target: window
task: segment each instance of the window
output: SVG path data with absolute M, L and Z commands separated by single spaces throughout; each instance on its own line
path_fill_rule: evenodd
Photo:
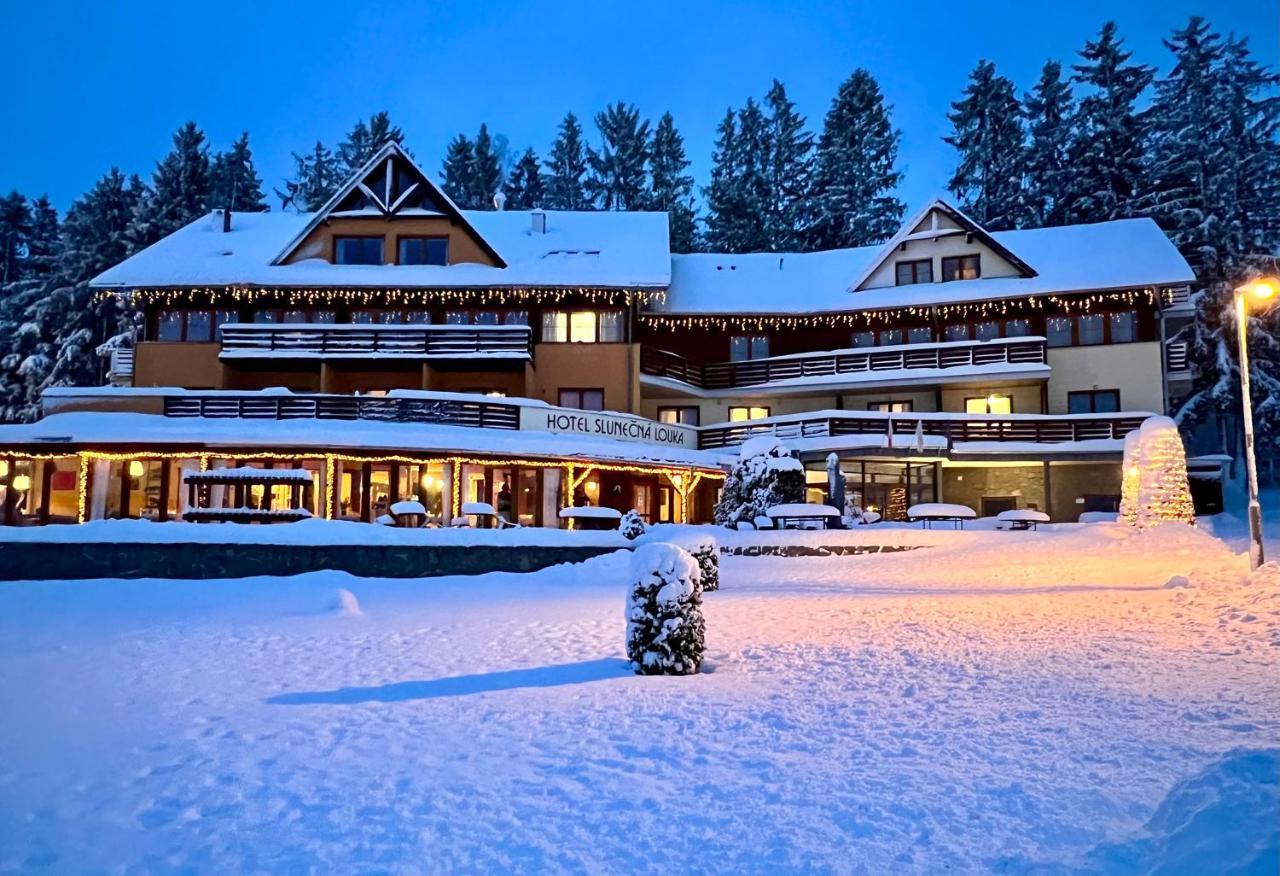
M 1005 326 L 1005 337 L 1024 337 L 1031 335 L 1031 327 L 1030 320 L 1026 319 L 1011 319 L 1006 321 Z
M 161 341 L 181 341 L 183 337 L 183 312 L 175 310 L 160 311 L 157 317 L 157 329 L 156 340 Z
M 583 410 L 600 411 L 604 410 L 604 396 L 603 389 L 559 389 L 559 403 L 560 407 L 574 408 Z
M 432 320 L 430 311 L 422 310 L 415 310 L 406 312 L 405 319 L 407 324 L 421 325 L 430 324 Z
M 384 241 L 383 237 L 335 237 L 334 242 L 335 263 L 341 265 L 380 265 L 384 263 L 383 251 Z
M 398 265 L 432 265 L 443 266 L 448 264 L 448 237 L 398 237 Z
M 930 343 L 934 340 L 931 328 L 924 326 L 911 327 L 907 331 L 907 343 L 911 344 Z
M 207 311 L 192 311 L 187 314 L 186 331 L 186 341 L 207 341 L 211 340 L 212 322 L 212 314 Z
M 882 329 L 879 334 L 880 343 L 885 346 L 898 345 L 903 344 L 904 334 L 902 329 Z
M 497 311 L 487 310 L 473 311 L 471 315 L 473 324 L 478 325 L 493 325 L 495 326 L 499 324 L 499 315 Z
M 932 263 L 931 259 L 910 261 L 900 261 L 895 263 L 896 279 L 896 285 L 908 285 L 922 283 L 929 283 L 933 281 L 932 272 Z
M 296 324 L 308 322 L 308 315 L 306 311 L 302 310 L 285 310 L 283 316 L 283 322 L 287 324 Z
M 314 311 L 310 313 L 310 322 L 321 324 L 331 324 L 336 323 L 336 312 L 329 310 L 322 310 L 320 311 Z
M 890 413 L 896 413 L 911 412 L 913 409 L 913 401 L 880 401 L 878 402 L 869 402 L 867 405 L 867 411 L 874 411 Z
M 944 340 L 949 342 L 956 341 L 965 341 L 970 340 L 970 329 L 967 323 L 948 324 L 944 330 Z
M 1012 414 L 1012 405 L 1010 396 L 993 394 L 986 397 L 970 398 L 965 398 L 965 411 L 969 414 Z
M 968 280 L 977 279 L 980 275 L 980 255 L 975 254 L 971 255 L 942 257 L 942 278 L 944 282 L 959 280 Z
M 1000 325 L 997 320 L 986 321 L 978 322 L 975 327 L 975 339 L 981 341 L 990 341 L 1000 338 Z
M 679 407 L 658 407 L 658 421 L 662 423 L 695 426 L 700 425 L 700 409 L 696 406 L 683 406 Z
M 527 325 L 528 319 L 528 311 L 470 310 L 450 310 L 445 312 L 445 325 Z
M 527 326 L 529 323 L 529 313 L 525 310 L 512 310 L 503 312 L 502 321 L 502 325 L 516 325 Z
M 607 311 L 598 313 L 594 311 L 548 311 L 543 313 L 542 328 L 542 341 L 548 343 L 572 343 L 619 342 L 623 341 L 623 315 L 621 311 Z
M 852 347 L 857 348 L 875 347 L 876 338 L 875 332 L 867 330 L 865 331 L 856 331 L 852 333 L 851 342 Z
M 1136 338 L 1136 311 L 1124 311 L 1109 314 L 1108 319 L 1111 343 L 1124 343 L 1133 342 Z
M 251 320 L 255 323 L 279 323 L 281 318 L 280 312 L 276 310 L 254 310 Z
M 730 337 L 730 361 L 742 361 L 754 359 L 765 358 L 769 356 L 769 337 L 764 335 L 735 335 Z
M 388 325 L 401 323 L 402 313 L 397 310 L 387 310 L 367 309 L 351 311 L 351 320 L 352 324 L 383 324 Z
M 1051 347 L 1070 346 L 1073 342 L 1072 319 L 1069 317 L 1051 316 L 1046 319 L 1046 333 L 1047 345 Z
M 1104 316 L 1100 314 L 1082 314 L 1077 319 L 1079 343 L 1083 345 L 1101 344 L 1104 340 Z
M 1068 392 L 1068 410 L 1070 414 L 1091 413 L 1112 413 L 1120 411 L 1120 394 L 1118 389 L 1074 391 Z
M 770 408 L 759 406 L 744 406 L 740 407 L 732 406 L 728 408 L 730 422 L 739 422 L 770 417 Z

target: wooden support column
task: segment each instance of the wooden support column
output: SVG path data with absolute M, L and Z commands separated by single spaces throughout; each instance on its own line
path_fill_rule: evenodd
M 1044 502 L 1045 506 L 1044 511 L 1052 520 L 1053 512 L 1051 473 L 1051 464 L 1047 459 L 1043 464 L 1043 482 Z
M 372 466 L 370 462 L 363 462 L 360 468 L 360 491 L 361 495 L 360 506 L 360 518 L 367 522 L 372 522 L 371 470 Z
M 131 460 L 119 460 L 120 475 L 119 480 L 119 514 L 122 519 L 128 518 L 131 510 L 130 505 L 130 497 L 131 496 L 129 470 Z
M 329 393 L 333 392 L 333 370 L 331 365 L 327 362 L 322 361 L 320 365 L 320 393 Z
M 172 468 L 176 464 L 173 460 L 161 459 L 160 497 L 158 504 L 158 520 L 164 522 L 169 520 L 168 502 L 172 479 Z

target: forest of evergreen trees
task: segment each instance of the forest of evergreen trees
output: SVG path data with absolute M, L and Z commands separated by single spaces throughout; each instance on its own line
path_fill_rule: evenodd
M 1238 409 L 1230 289 L 1248 276 L 1276 271 L 1280 232 L 1280 78 L 1253 58 L 1245 39 L 1220 35 L 1198 16 L 1164 40 L 1169 53 L 1161 69 L 1133 59 L 1110 22 L 1067 63 L 1051 59 L 1023 92 L 990 61 L 979 61 L 949 113 L 956 164 L 947 188 L 961 207 L 991 231 L 1148 216 L 1160 223 L 1198 273 L 1198 319 L 1184 334 L 1199 370 L 1196 392 L 1175 412 L 1186 427 Z M 503 192 L 506 209 L 659 210 L 669 212 L 672 251 L 806 251 L 873 244 L 894 234 L 905 214 L 897 195 L 899 133 L 875 77 L 860 68 L 841 84 L 817 130 L 807 122 L 776 79 L 763 96 L 727 110 L 717 126 L 710 178 L 697 188 L 676 122 L 668 112 L 654 123 L 622 100 L 594 114 L 591 132 L 571 111 L 561 120 L 544 158 L 531 147 L 520 151 L 483 123 L 473 136 L 461 132 L 448 143 L 436 179 L 463 209 L 495 209 L 494 194 Z M 86 282 L 100 271 L 217 207 L 311 211 L 323 204 L 346 177 L 388 140 L 403 141 L 403 133 L 384 111 L 358 122 L 332 150 L 321 142 L 294 156 L 294 173 L 267 197 L 245 133 L 225 151 L 213 151 L 195 122 L 182 126 L 148 182 L 112 169 L 60 217 L 47 198 L 14 192 L 0 199 L 0 422 L 33 419 L 44 387 L 101 383 L 103 362 L 98 350 L 128 333 L 132 318 L 115 300 L 93 297 Z M 1280 457 L 1280 315 L 1274 311 L 1251 324 L 1260 453 Z

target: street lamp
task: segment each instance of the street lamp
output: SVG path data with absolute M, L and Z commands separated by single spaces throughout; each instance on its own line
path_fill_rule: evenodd
M 1254 437 L 1250 390 L 1250 379 L 1247 348 L 1247 315 L 1250 301 L 1264 305 L 1277 297 L 1280 282 L 1272 278 L 1261 278 L 1236 288 L 1234 294 L 1238 337 L 1240 378 L 1245 439 L 1246 468 L 1248 492 L 1248 512 L 1250 535 L 1250 565 L 1255 571 L 1264 561 L 1261 517 L 1254 446 Z

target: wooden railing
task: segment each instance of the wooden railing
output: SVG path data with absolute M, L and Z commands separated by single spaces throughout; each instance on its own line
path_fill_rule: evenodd
M 432 399 L 331 395 L 277 395 L 258 393 L 204 395 L 173 395 L 164 397 L 163 412 L 167 417 L 202 417 L 217 418 L 355 420 L 461 426 L 514 430 L 519 428 L 519 407 L 511 404 L 455 399 Z
M 531 333 L 528 326 L 315 324 L 259 323 L 230 323 L 220 326 L 221 358 L 363 358 L 368 357 L 414 359 L 489 358 L 528 359 L 531 354 Z
M 675 353 L 643 346 L 641 353 L 641 370 L 644 374 L 677 380 L 702 389 L 714 390 L 756 386 L 797 378 L 826 377 L 900 370 L 930 369 L 937 370 L 1010 364 L 1044 364 L 1046 360 L 1046 341 L 1038 336 L 980 342 L 953 342 L 825 352 L 744 361 L 703 364 L 694 363 Z
M 1139 413 L 1109 416 L 1083 415 L 1068 416 L 1036 415 L 997 417 L 915 414 L 895 414 L 891 417 L 880 414 L 850 412 L 810 417 L 787 418 L 780 421 L 763 420 L 703 428 L 699 429 L 700 449 L 713 449 L 738 445 L 755 436 L 772 434 L 783 440 L 861 435 L 895 436 L 895 446 L 907 448 L 921 423 L 924 436 L 943 436 L 948 450 L 956 442 L 1020 442 L 1038 444 L 1053 444 L 1100 439 L 1121 439 L 1129 432 L 1138 428 L 1148 415 Z
M 109 383 L 116 386 L 131 386 L 133 382 L 134 370 L 134 349 L 130 347 L 119 347 L 111 350 L 107 375 Z

